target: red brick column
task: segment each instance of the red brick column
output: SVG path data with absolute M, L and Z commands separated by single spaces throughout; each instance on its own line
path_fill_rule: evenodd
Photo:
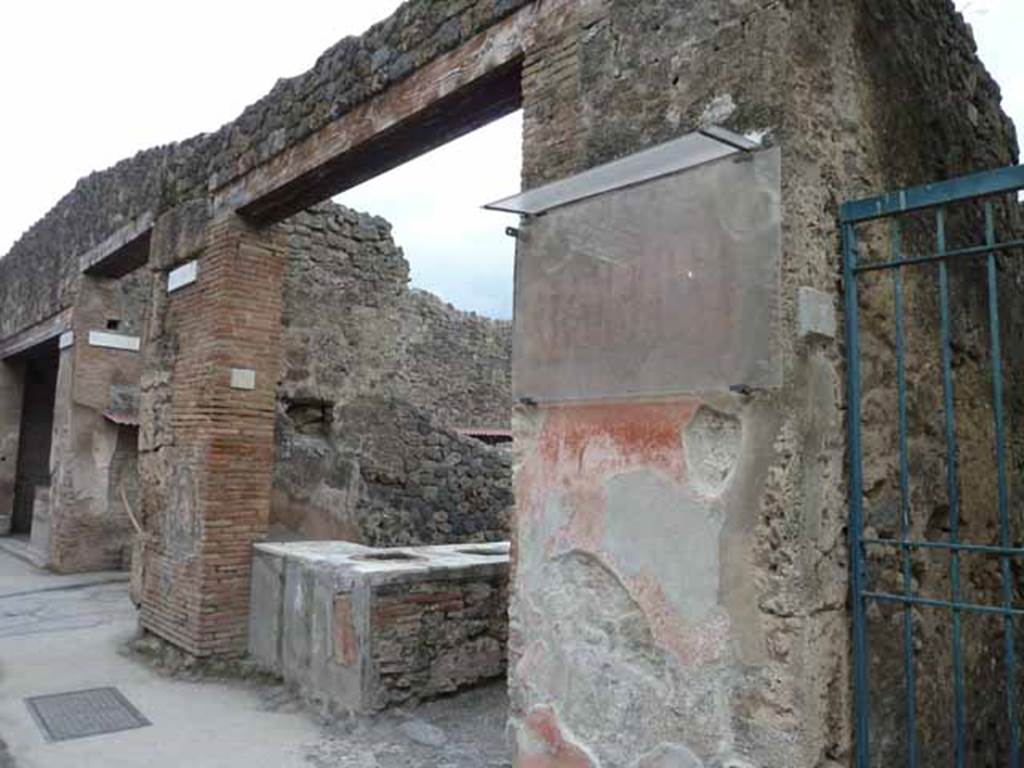
M 263 537 L 268 525 L 272 465 L 275 395 L 280 366 L 282 292 L 284 252 L 275 229 L 253 230 L 237 217 L 231 215 L 208 224 L 194 284 L 166 295 L 166 280 L 158 281 L 150 330 L 151 349 L 143 381 L 142 481 L 146 539 L 142 583 L 142 626 L 197 656 L 243 653 L 246 643 L 252 543 Z

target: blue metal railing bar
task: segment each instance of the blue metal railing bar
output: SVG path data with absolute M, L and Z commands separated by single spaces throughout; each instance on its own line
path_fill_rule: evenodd
M 863 538 L 862 543 L 867 546 L 879 546 L 902 547 L 909 549 L 932 549 L 950 551 L 972 552 L 986 554 L 1010 556 L 1024 556 L 1024 547 L 984 545 L 962 542 L 953 543 L 948 541 L 915 540 L 909 539 L 905 540 L 886 538 Z
M 1024 239 L 1018 239 L 1004 242 L 967 247 L 930 255 L 900 258 L 902 259 L 856 265 L 854 269 L 855 273 L 859 273 L 904 267 L 909 266 L 954 260 L 959 258 L 982 255 L 990 255 L 996 252 L 1020 248 L 1024 248 Z
M 851 224 L 842 228 L 844 267 L 846 344 L 848 359 L 848 413 L 850 526 L 851 574 L 852 609 L 854 630 L 853 638 L 854 696 L 855 712 L 856 768 L 870 768 L 870 757 L 868 711 L 869 702 L 868 685 L 866 621 L 864 589 L 866 579 L 864 550 L 860 540 L 863 529 L 863 484 L 861 446 L 861 397 L 858 308 L 858 288 L 854 267 L 857 257 L 857 241 L 855 227 Z
M 1024 166 L 1016 165 L 991 171 L 986 171 L 951 180 L 929 184 L 844 203 L 840 209 L 840 223 L 847 224 L 862 222 L 982 197 L 1012 192 L 1024 188 Z
M 1008 768 L 1020 768 L 1020 715 L 1014 620 L 1024 616 L 1024 608 L 1014 608 L 1013 559 L 1024 557 L 1024 546 L 1014 546 L 1022 534 L 1011 529 L 1006 443 L 1007 435 L 1000 328 L 997 255 L 1024 248 L 1024 239 L 996 242 L 994 197 L 1024 189 L 1024 166 L 1014 166 L 846 203 L 841 208 L 847 364 L 850 537 L 856 768 L 869 768 L 871 763 L 867 610 L 869 601 L 895 604 L 903 608 L 902 644 L 905 685 L 907 767 L 918 768 L 922 744 L 918 742 L 919 702 L 916 694 L 917 670 L 914 645 L 915 606 L 948 609 L 952 616 L 953 707 L 953 764 L 965 768 L 968 759 L 963 613 L 980 613 L 1003 617 L 1003 651 L 1006 679 L 1006 705 L 1010 744 L 1005 758 Z M 986 257 L 994 433 L 998 492 L 999 544 L 978 544 L 961 541 L 961 519 L 953 361 L 953 321 L 950 303 L 950 263 L 976 256 Z M 947 497 L 949 501 L 949 536 L 942 541 L 912 539 L 912 532 L 905 318 L 904 267 L 935 263 L 937 275 Z M 899 445 L 899 538 L 864 537 L 863 455 L 858 277 L 861 273 L 892 269 Z M 963 600 L 960 554 L 990 555 L 999 557 L 1001 581 L 1000 605 Z M 984 244 L 952 249 L 946 243 L 947 205 L 984 197 Z M 943 551 L 949 555 L 949 600 L 915 595 L 911 553 L 915 550 Z M 867 589 L 867 548 L 876 546 L 898 549 L 903 594 Z M 936 254 L 906 255 L 899 215 L 919 210 L 934 210 Z M 857 223 L 892 216 L 889 261 L 859 264 Z
M 943 260 L 938 262 L 941 342 L 941 357 L 946 447 L 946 473 L 949 508 L 950 543 L 959 543 L 959 488 L 957 480 L 957 456 L 952 364 L 952 335 L 949 302 L 949 287 L 948 264 Z M 960 610 L 953 606 L 952 627 L 952 646 L 954 677 L 954 761 L 956 768 L 965 768 L 966 760 L 965 740 L 966 734 L 965 690 L 961 619 Z M 950 560 L 950 574 L 951 602 L 954 606 L 960 602 L 960 566 L 958 550 L 952 549 Z M 945 208 L 936 209 L 936 239 L 938 254 L 944 253 L 946 244 L 945 225 Z
M 910 524 L 909 452 L 907 443 L 908 421 L 907 417 L 902 271 L 895 268 L 893 275 L 898 401 L 898 436 L 900 491 L 900 541 L 906 542 L 909 534 Z M 908 763 L 909 768 L 917 768 L 917 740 L 916 691 L 913 646 L 913 608 L 908 603 L 904 608 L 904 669 L 907 717 L 906 732 Z M 912 592 L 912 576 L 909 552 L 904 546 L 900 553 L 904 593 Z M 898 262 L 902 255 L 902 232 L 899 219 L 892 221 L 891 238 L 892 253 Z
M 1010 539 L 1005 441 L 1002 361 L 998 301 L 997 266 L 994 252 L 990 252 L 987 259 L 989 321 L 993 391 L 993 412 L 996 449 L 999 523 L 1001 547 L 1009 547 Z M 1010 731 L 1010 768 L 1020 768 L 1019 726 L 1015 689 L 1016 665 L 1014 642 L 1014 626 L 1012 617 L 1008 615 L 1004 617 L 1004 660 L 1008 682 L 1006 687 L 1007 709 Z M 1001 558 L 1001 574 L 1003 605 L 1009 609 L 1012 604 L 1011 558 L 1004 552 Z M 985 229 L 986 243 L 992 245 L 996 242 L 994 212 L 991 202 L 985 202 Z
M 958 601 L 952 601 L 923 597 L 915 594 L 905 595 L 894 593 L 871 591 L 866 591 L 861 594 L 864 598 L 880 602 L 901 603 L 951 609 L 957 612 L 971 612 L 993 614 L 1008 616 L 1024 616 L 1024 609 L 1005 607 Z

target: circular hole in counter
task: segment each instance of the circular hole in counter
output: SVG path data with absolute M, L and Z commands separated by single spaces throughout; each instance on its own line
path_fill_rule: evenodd
M 423 560 L 424 558 L 420 556 L 401 551 L 383 551 L 357 555 L 353 559 L 362 560 L 385 561 L 410 561 Z
M 492 547 L 481 546 L 477 547 L 469 547 L 459 548 L 455 551 L 464 554 L 492 557 L 498 557 L 507 556 L 509 553 L 508 549 L 503 547 Z

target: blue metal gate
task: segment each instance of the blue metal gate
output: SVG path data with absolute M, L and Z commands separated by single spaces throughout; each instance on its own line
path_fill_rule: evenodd
M 1024 340 L 1015 336 L 1007 353 L 1007 305 L 1000 309 L 1000 286 L 1014 270 L 1024 271 L 1018 191 L 1024 187 L 1024 166 L 1015 166 L 844 204 L 841 209 L 848 381 L 849 519 L 851 569 L 856 767 L 1004 765 L 1021 768 L 1020 680 L 1017 653 L 1024 634 L 1015 624 L 1024 611 L 1016 602 L 1024 558 L 1020 528 L 1021 510 L 1009 490 L 1024 464 L 1008 465 L 1007 441 L 1024 428 L 1006 408 L 1008 374 Z M 993 504 L 983 511 L 967 510 L 962 495 L 962 457 L 958 452 L 957 397 L 954 393 L 964 352 L 953 343 L 957 322 L 969 313 L 949 287 L 953 268 L 972 270 L 977 339 L 988 337 L 981 350 L 967 351 L 991 380 L 984 407 L 994 445 L 990 454 Z M 872 376 L 890 385 L 894 404 L 891 423 L 878 428 L 892 430 L 891 521 L 887 535 L 868 519 L 872 502 L 865 499 L 865 441 L 873 438 L 863 420 L 862 347 L 868 291 L 875 302 L 871 346 L 892 356 L 892 381 L 874 361 Z M 919 535 L 922 525 L 910 491 L 929 481 L 914 476 L 921 462 L 914 458 L 910 432 L 911 410 L 914 418 L 934 418 L 935 467 L 943 464 L 948 521 L 929 524 L 942 535 Z M 913 285 L 916 317 L 933 317 L 930 333 L 934 375 L 922 363 L 915 369 L 934 376 L 934 407 L 929 411 L 922 387 L 913 386 L 914 408 L 908 407 L 907 281 Z M 965 621 L 986 614 L 992 654 L 984 664 L 1003 679 L 967 680 L 968 667 L 987 653 L 984 636 L 965 639 Z M 921 655 L 920 623 L 926 612 L 943 622 L 941 664 L 928 664 Z M 963 582 L 965 557 L 993 560 L 989 588 Z M 991 516 L 989 541 L 965 538 L 964 513 Z M 968 710 L 968 686 L 979 704 L 998 709 L 999 723 L 978 736 L 996 718 L 977 723 Z M 927 593 L 920 582 L 938 562 L 946 571 L 940 578 L 944 594 Z M 889 638 L 869 631 L 882 610 L 890 612 Z M 903 680 L 886 679 L 877 671 L 886 663 L 902 668 Z M 902 658 L 886 661 L 872 644 L 884 646 Z M 942 493 L 939 472 L 927 493 Z M 995 702 L 984 700 L 985 685 L 998 694 Z M 965 242 L 951 242 L 951 215 L 957 237 Z M 999 757 L 977 758 L 974 748 Z M 892 334 L 878 342 L 878 327 Z M 890 584 L 878 584 L 887 567 Z M 978 741 L 998 737 L 999 745 Z M 944 744 L 937 761 L 934 745 Z M 1014 287 L 1024 297 L 1020 281 Z

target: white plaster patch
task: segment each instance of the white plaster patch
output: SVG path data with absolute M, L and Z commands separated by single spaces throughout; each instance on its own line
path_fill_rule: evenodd
M 619 571 L 629 576 L 649 579 L 661 589 L 667 601 L 684 621 L 694 623 L 705 620 L 718 603 L 720 537 L 723 525 L 722 513 L 716 504 L 698 500 L 667 478 L 649 468 L 612 476 L 606 481 L 607 507 L 603 545 Z
M 661 746 L 653 752 L 640 758 L 634 768 L 703 768 L 704 764 L 690 749 L 680 744 L 667 744 Z
M 742 429 L 740 420 L 735 416 L 702 405 L 685 431 L 683 436 L 689 483 L 700 495 L 712 498 L 719 497 L 725 491 L 738 460 Z
M 756 768 L 753 764 L 741 758 L 731 756 L 723 759 L 722 764 L 723 768 Z
M 139 351 L 141 342 L 140 337 L 97 331 L 90 331 L 88 337 L 89 345 L 94 346 L 115 349 L 137 352 Z
M 772 133 L 772 129 L 768 128 L 762 128 L 749 131 L 744 134 L 744 138 L 745 138 L 759 145 L 763 145 L 765 138 Z
M 525 595 L 533 594 L 544 586 L 544 564 L 548 557 L 558 553 L 560 549 L 559 534 L 569 523 L 570 513 L 566 506 L 563 489 L 551 489 L 546 495 L 537 515 L 525 529 L 520 541 L 518 554 L 520 565 L 516 570 L 517 577 L 521 582 Z
M 807 286 L 801 286 L 798 290 L 798 332 L 800 337 L 815 335 L 834 340 L 836 336 L 837 323 L 834 303 L 831 295 Z
M 167 278 L 167 292 L 169 294 L 186 286 L 196 282 L 197 278 L 198 264 L 198 260 L 192 260 L 170 271 Z
M 58 345 L 61 350 L 69 348 L 74 344 L 74 331 L 66 331 L 60 335 Z
M 256 385 L 256 375 L 255 370 L 244 368 L 232 368 L 230 374 L 230 388 L 242 390 L 254 390 Z
M 736 110 L 737 106 L 731 94 L 726 93 L 715 97 L 707 105 L 700 116 L 699 123 L 702 127 L 720 125 L 726 121 Z

